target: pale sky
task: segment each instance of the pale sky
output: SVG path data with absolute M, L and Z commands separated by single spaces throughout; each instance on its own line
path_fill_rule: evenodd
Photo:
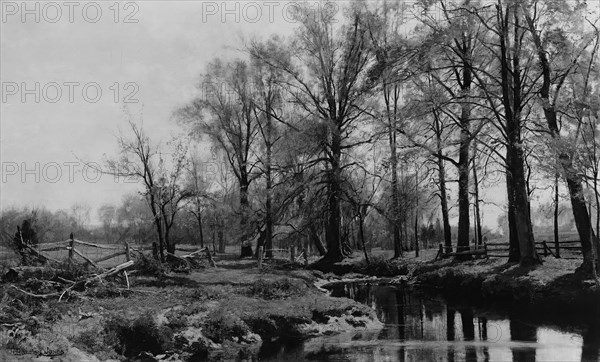
M 292 29 L 291 18 L 283 13 L 285 3 L 238 3 L 171 1 L 119 2 L 116 8 L 113 2 L 75 2 L 73 8 L 61 2 L 26 2 L 26 8 L 21 7 L 22 2 L 2 1 L 0 76 L 2 83 L 2 101 L 0 105 L 2 180 L 0 195 L 0 206 L 44 206 L 52 210 L 67 209 L 75 202 L 84 202 L 96 207 L 104 203 L 119 203 L 123 194 L 135 190 L 136 186 L 106 175 L 100 175 L 78 163 L 76 155 L 86 161 L 101 162 L 104 154 L 113 155 L 116 148 L 115 135 L 126 126 L 122 111 L 124 95 L 140 102 L 127 104 L 134 110 L 143 109 L 145 128 L 154 140 L 166 139 L 178 129 L 170 117 L 173 110 L 192 98 L 201 73 L 212 58 L 236 56 L 244 38 L 255 36 L 266 37 L 275 32 L 286 34 Z
M 137 184 L 127 183 L 107 175 L 99 175 L 79 162 L 75 155 L 84 160 L 101 163 L 105 156 L 116 155 L 116 133 L 127 126 L 123 116 L 123 96 L 139 103 L 126 103 L 135 112 L 143 107 L 145 129 L 155 141 L 167 139 L 179 130 L 171 118 L 172 111 L 194 97 L 199 78 L 207 63 L 216 57 L 232 57 L 239 55 L 243 40 L 255 36 L 265 38 L 274 33 L 285 36 L 291 34 L 296 22 L 289 14 L 291 2 L 154 1 L 116 2 L 91 1 L 66 3 L 62 2 L 2 1 L 0 74 L 1 80 L 0 126 L 2 174 L 0 194 L 0 209 L 14 206 L 45 207 L 51 210 L 67 209 L 77 201 L 93 206 L 92 222 L 96 216 L 96 208 L 105 203 L 119 204 L 123 195 L 139 188 Z M 484 224 L 495 227 L 500 210 L 497 206 L 484 207 Z M 497 202 L 504 202 L 503 186 L 499 185 L 481 196 Z M 449 191 L 455 201 L 454 188 Z

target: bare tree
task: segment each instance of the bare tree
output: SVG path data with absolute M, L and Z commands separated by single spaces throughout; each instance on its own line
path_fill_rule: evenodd
M 563 36 L 561 45 L 572 48 L 572 53 L 568 54 L 562 49 L 554 51 L 549 48 L 556 44 L 551 37 L 560 35 L 565 30 L 556 26 L 550 26 L 549 21 L 555 22 L 557 16 L 563 16 L 567 17 L 575 15 L 581 16 L 580 10 L 570 10 L 568 3 L 558 15 L 555 10 L 548 9 L 548 4 L 542 1 L 534 1 L 529 4 L 520 4 L 525 17 L 527 29 L 531 34 L 537 53 L 539 65 L 541 67 L 542 83 L 538 93 L 546 120 L 548 133 L 560 144 L 561 136 L 559 127 L 558 116 L 565 104 L 561 104 L 563 88 L 568 77 L 574 73 L 579 72 L 582 79 L 581 92 L 578 100 L 582 105 L 589 101 L 589 84 L 592 67 L 598 51 L 599 34 L 598 29 L 591 23 L 595 30 L 591 35 L 583 38 L 579 44 L 574 44 L 569 41 L 567 36 Z M 557 153 L 562 172 L 566 179 L 575 221 L 581 242 L 584 260 L 582 266 L 582 270 L 595 271 L 594 260 L 596 252 L 594 245 L 593 228 L 584 197 L 583 182 L 573 160 L 575 154 L 566 147 L 559 147 Z M 580 62 L 580 57 L 589 48 L 591 52 L 587 64 Z M 581 112 L 575 112 L 575 117 L 582 121 Z M 541 13 L 549 13 L 549 18 L 543 18 Z M 556 64 L 567 63 L 564 67 L 559 66 L 555 69 Z
M 231 63 L 225 63 L 216 60 L 208 66 L 200 86 L 202 94 L 200 98 L 196 99 L 186 106 L 177 111 L 178 117 L 184 122 L 190 125 L 199 137 L 205 134 L 225 153 L 228 162 L 239 185 L 239 210 L 240 242 L 246 241 L 252 228 L 249 225 L 249 188 L 251 184 L 260 174 L 255 170 L 257 161 L 253 152 L 259 133 L 259 127 L 253 95 L 253 79 L 250 67 L 245 61 L 237 60 Z
M 130 137 L 122 134 L 117 138 L 120 154 L 118 158 L 106 160 L 106 168 L 103 172 L 139 180 L 143 185 L 144 189 L 142 193 L 151 211 L 158 241 L 159 252 L 161 261 L 166 261 L 165 252 L 174 253 L 175 245 L 169 239 L 169 232 L 174 224 L 181 202 L 186 194 L 179 184 L 184 166 L 186 150 L 182 144 L 177 142 L 173 143 L 173 158 L 172 163 L 164 160 L 158 145 L 153 144 L 143 129 L 143 124 L 137 125 L 134 121 L 133 115 L 126 109 L 130 133 Z
M 303 110 L 308 118 L 319 122 L 324 132 L 321 139 L 322 155 L 319 159 L 323 164 L 327 178 L 328 221 L 326 230 L 327 252 L 324 259 L 328 261 L 338 261 L 343 259 L 341 245 L 340 224 L 341 216 L 340 212 L 343 177 L 342 173 L 348 165 L 343 164 L 343 154 L 351 148 L 368 140 L 350 140 L 356 124 L 364 114 L 364 108 L 371 86 L 366 75 L 372 59 L 368 38 L 360 20 L 361 15 L 358 7 L 351 6 L 347 22 L 337 27 L 334 18 L 320 10 L 307 9 L 300 6 L 301 14 L 312 14 L 300 17 L 300 30 L 286 51 L 276 54 L 267 54 L 255 48 L 251 52 L 257 58 L 289 75 L 290 79 L 284 82 L 294 103 Z M 280 55 L 287 52 L 287 56 Z

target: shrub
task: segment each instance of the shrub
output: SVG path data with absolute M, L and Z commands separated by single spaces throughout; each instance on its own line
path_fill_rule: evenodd
M 286 279 L 272 280 L 258 279 L 249 287 L 249 294 L 252 296 L 257 296 L 264 299 L 282 299 L 305 294 L 307 288 L 305 282 L 293 279 L 285 278 Z
M 247 324 L 236 315 L 227 311 L 220 309 L 210 314 L 204 324 L 203 329 L 204 335 L 216 343 L 222 343 L 226 340 L 231 340 L 235 337 L 240 338 L 246 335 L 250 330 Z
M 157 260 L 153 258 L 148 257 L 143 254 L 140 254 L 135 263 L 133 268 L 137 270 L 140 275 L 153 276 L 157 277 L 161 277 L 165 275 L 165 269 L 163 265 Z
M 382 276 L 389 276 L 404 275 L 408 273 L 406 265 L 397 263 L 393 260 L 390 260 L 382 256 L 375 256 L 377 257 L 372 257 L 369 264 L 364 260 L 357 264 L 353 271 L 369 275 Z

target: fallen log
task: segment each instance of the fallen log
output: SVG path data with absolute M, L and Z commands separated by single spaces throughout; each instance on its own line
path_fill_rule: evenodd
M 88 280 L 92 280 L 96 278 L 105 278 L 112 275 L 124 270 L 134 265 L 134 261 L 128 261 L 126 262 L 121 264 L 105 272 L 95 276 Z
M 183 258 L 192 258 L 197 256 L 201 253 L 204 252 L 204 248 L 197 250 L 189 254 L 181 256 Z
M 176 258 L 191 259 L 198 257 L 200 257 L 199 253 L 206 253 L 205 257 L 208 259 L 211 266 L 216 267 L 216 264 L 212 257 L 212 256 L 207 246 L 203 248 L 195 251 L 189 254 L 181 256 L 181 257 L 168 253 L 169 254 L 175 256 Z

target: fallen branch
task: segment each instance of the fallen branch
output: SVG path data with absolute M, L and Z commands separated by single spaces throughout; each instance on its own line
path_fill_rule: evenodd
M 130 289 L 130 285 L 128 276 L 127 271 L 123 271 L 125 278 L 127 286 L 128 291 Z
M 61 293 L 59 292 L 52 293 L 46 294 L 36 294 L 28 292 L 19 288 L 14 285 L 11 285 L 11 287 L 15 289 L 21 293 L 31 297 L 45 299 L 57 296 Z
M 105 272 L 90 278 L 90 280 L 94 279 L 98 279 L 105 278 L 112 275 L 124 270 L 134 265 L 134 261 L 128 261 L 126 262 L 121 264 Z

